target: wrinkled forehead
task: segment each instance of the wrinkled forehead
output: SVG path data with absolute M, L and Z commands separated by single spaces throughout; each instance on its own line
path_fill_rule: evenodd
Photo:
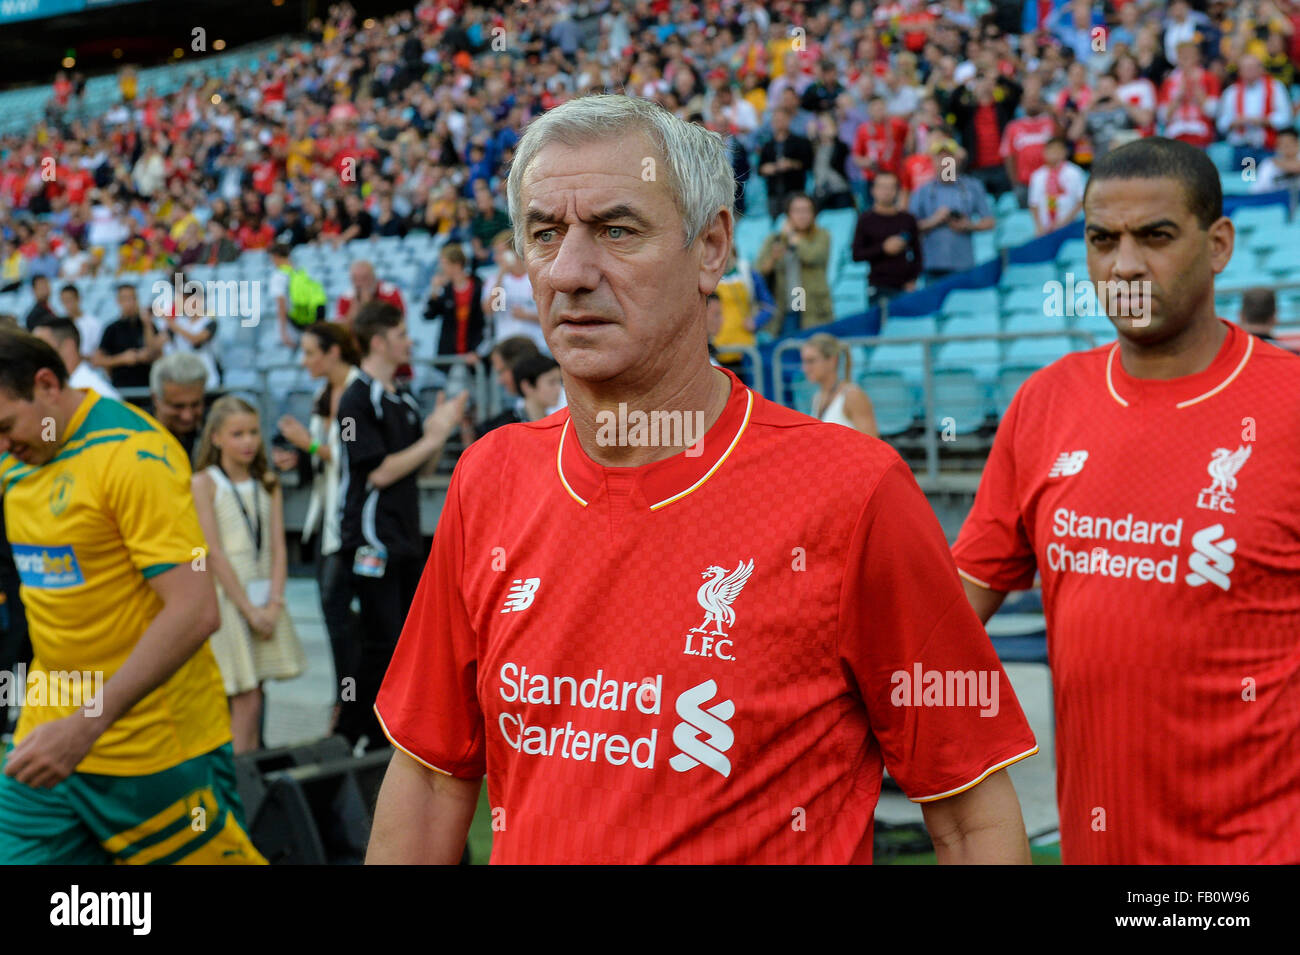
M 672 191 L 669 186 L 669 173 L 661 151 L 644 134 L 634 133 L 586 143 L 551 143 L 539 150 L 520 180 L 521 204 L 526 215 L 533 210 L 557 218 L 574 214 L 584 219 L 606 211 L 609 207 L 625 205 L 642 215 L 664 216 L 672 207 Z

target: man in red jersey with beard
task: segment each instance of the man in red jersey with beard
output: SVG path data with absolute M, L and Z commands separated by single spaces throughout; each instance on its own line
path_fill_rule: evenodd
M 1023 820 L 1005 767 L 1037 751 L 1034 740 L 988 640 L 965 599 L 938 523 L 906 466 L 888 445 L 772 404 L 708 361 L 704 303 L 725 270 L 732 237 L 734 184 L 721 138 L 648 102 L 620 95 L 572 99 L 534 122 L 521 140 L 508 188 L 516 241 L 526 260 L 546 339 L 564 374 L 569 407 L 537 422 L 504 426 L 473 445 L 457 464 L 425 573 L 375 708 L 396 750 L 380 795 L 369 852 L 370 862 L 456 862 L 486 774 L 494 816 L 493 862 L 869 863 L 883 765 L 922 809 L 941 862 L 1028 862 Z
M 1094 166 L 1084 201 L 1089 271 L 1118 333 L 1118 342 L 1065 357 L 1032 376 L 1018 392 L 1002 421 L 973 507 L 953 551 L 969 597 L 982 620 L 992 616 L 1008 591 L 1026 589 L 1040 573 L 1055 697 L 1062 862 L 1070 863 L 1226 864 L 1300 862 L 1300 452 L 1300 360 L 1214 315 L 1214 278 L 1233 256 L 1234 226 L 1223 214 L 1219 175 L 1205 153 L 1181 141 L 1149 137 L 1111 151 Z

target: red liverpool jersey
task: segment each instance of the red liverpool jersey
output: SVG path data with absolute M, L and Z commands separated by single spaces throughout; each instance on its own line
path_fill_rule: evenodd
M 1015 397 L 999 428 L 973 507 L 953 550 L 961 574 L 998 592 L 1025 589 L 1040 572 L 1055 696 L 1062 861 L 1069 863 L 1211 864 L 1300 862 L 1300 464 L 1300 360 L 1226 323 L 1228 334 L 1214 362 L 1202 373 L 1166 381 L 1131 378 L 1122 367 L 1117 343 L 1069 356 L 1031 377 Z
M 1037 748 L 992 646 L 966 601 L 939 525 L 905 464 L 885 443 L 767 402 L 730 374 L 731 399 L 701 442 L 674 457 L 636 468 L 600 467 L 582 449 L 566 409 L 537 422 L 500 428 L 473 445 L 457 464 L 425 571 L 375 708 L 393 744 L 427 766 L 465 779 L 486 776 L 491 805 L 500 811 L 492 862 L 868 863 L 883 762 L 914 801 L 952 796 Z M 632 412 L 604 436 L 648 437 Z

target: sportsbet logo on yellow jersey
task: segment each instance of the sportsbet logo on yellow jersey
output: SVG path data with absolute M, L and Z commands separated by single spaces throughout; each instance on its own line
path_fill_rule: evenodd
M 13 553 L 15 562 L 22 584 L 27 587 L 42 589 L 72 587 L 84 583 L 84 578 L 76 561 L 75 553 L 71 547 L 35 547 L 28 545 L 13 545 Z
M 92 672 L 107 682 L 129 656 L 163 605 L 148 580 L 207 551 L 190 492 L 190 470 L 180 443 L 152 418 L 136 408 L 89 393 L 67 425 L 65 440 L 50 462 L 34 468 L 8 455 L 0 457 L 0 486 L 34 652 L 31 674 L 65 671 Z M 135 775 L 159 772 L 230 741 L 229 721 L 220 674 L 207 645 L 102 735 L 78 770 L 113 775 Z M 77 707 L 52 701 L 24 706 L 15 736 L 17 742 L 38 725 L 72 714 Z

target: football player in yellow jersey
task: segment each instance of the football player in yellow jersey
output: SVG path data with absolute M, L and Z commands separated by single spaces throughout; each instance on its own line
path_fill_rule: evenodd
M 189 490 L 190 468 L 178 441 L 140 410 L 67 385 L 66 367 L 49 344 L 25 332 L 0 329 L 0 479 L 8 532 L 19 571 L 34 653 L 17 730 L 0 772 L 0 863 L 265 863 L 247 836 L 235 782 L 230 726 L 221 677 L 206 640 L 219 623 L 214 583 L 204 569 L 205 544 Z

